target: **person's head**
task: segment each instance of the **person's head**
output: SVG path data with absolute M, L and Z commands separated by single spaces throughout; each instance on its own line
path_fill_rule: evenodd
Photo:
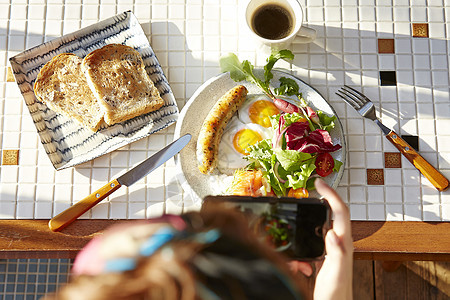
M 49 295 L 47 299 L 225 299 L 301 299 L 298 287 L 288 269 L 287 260 L 257 238 L 253 233 L 248 230 L 245 218 L 239 213 L 215 206 L 206 206 L 199 212 L 192 212 L 177 216 L 168 215 L 158 219 L 117 226 L 91 241 L 78 256 L 74 263 L 72 280 L 55 295 Z

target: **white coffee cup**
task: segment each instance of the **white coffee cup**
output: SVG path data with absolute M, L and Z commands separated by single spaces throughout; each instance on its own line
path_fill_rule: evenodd
M 287 47 L 292 43 L 308 43 L 313 41 L 316 36 L 316 31 L 303 25 L 303 11 L 300 3 L 296 0 L 250 0 L 247 6 L 245 13 L 246 23 L 249 29 L 256 40 L 265 45 L 269 46 L 273 49 L 283 49 Z M 275 26 L 266 26 L 266 31 L 260 26 L 265 26 L 264 22 L 254 22 L 257 21 L 264 21 L 264 16 L 269 16 L 267 20 L 273 20 L 275 12 L 277 17 Z M 281 26 L 279 20 L 285 20 L 284 14 L 290 21 L 290 26 Z M 263 24 L 258 27 L 256 23 Z M 276 29 L 269 33 L 274 27 Z M 276 9 L 270 9 L 276 7 Z

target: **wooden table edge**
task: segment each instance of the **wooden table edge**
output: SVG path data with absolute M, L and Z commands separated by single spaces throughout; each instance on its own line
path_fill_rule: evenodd
M 450 222 L 395 221 L 352 221 L 352 227 L 354 243 L 354 259 L 410 261 L 421 260 L 450 261 Z M 133 222 L 133 220 L 78 220 L 61 232 L 51 232 L 47 226 L 48 220 L 16 220 L 0 220 L 0 259 L 35 258 L 73 258 L 95 235 L 99 234 L 108 227 L 119 222 Z

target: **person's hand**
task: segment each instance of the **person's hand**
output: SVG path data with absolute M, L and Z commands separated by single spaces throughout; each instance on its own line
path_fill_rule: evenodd
M 350 216 L 348 208 L 339 195 L 322 180 L 318 178 L 315 182 L 315 186 L 320 195 L 327 199 L 334 216 L 333 228 L 328 231 L 325 237 L 326 255 L 321 268 L 316 277 L 314 292 L 314 300 L 343 299 L 344 300 L 352 299 L 353 250 L 353 246 L 351 230 Z
M 326 256 L 323 262 L 322 261 L 314 264 L 317 270 L 320 270 L 317 275 L 315 283 L 314 296 L 314 300 L 345 299 L 352 299 L 352 284 L 353 262 L 353 248 L 350 219 L 348 208 L 336 192 L 331 188 L 321 179 L 316 179 L 315 184 L 317 192 L 327 199 L 334 215 L 334 219 L 333 228 L 328 231 L 325 238 Z M 291 261 L 289 264 L 291 270 L 294 274 L 299 272 L 309 277 L 314 273 L 313 266 L 307 262 L 295 261 Z

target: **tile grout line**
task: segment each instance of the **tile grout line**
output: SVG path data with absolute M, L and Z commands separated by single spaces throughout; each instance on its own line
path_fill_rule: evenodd
M 359 49 L 359 66 L 360 80 L 362 89 L 364 89 L 363 84 L 364 79 L 363 77 L 364 71 L 363 73 L 362 48 L 362 44 L 363 38 L 361 34 L 361 15 L 360 8 L 358 5 L 356 10 L 357 14 L 358 31 Z M 368 196 L 368 188 L 369 187 L 366 186 L 362 187 L 364 190 L 365 200 L 366 220 L 369 220 L 370 212 L 369 207 Z M 367 158 L 365 152 L 364 155 L 364 169 L 367 170 Z M 362 121 L 363 123 L 363 135 L 364 133 L 364 121 Z M 349 109 L 348 105 L 347 105 L 346 109 Z M 366 145 L 364 143 L 364 150 Z M 348 120 L 347 123 L 348 125 Z
M 409 6 L 410 12 L 410 26 L 409 24 L 410 35 L 411 59 L 412 57 L 411 66 L 413 81 L 413 85 L 416 81 L 416 77 L 414 55 L 415 50 L 414 47 L 414 41 L 412 25 L 414 23 L 412 19 L 412 9 L 411 5 Z M 417 171 L 419 180 L 420 192 L 419 190 L 420 195 L 421 217 L 422 222 L 424 220 L 424 216 L 423 207 L 424 209 L 423 200 L 423 185 L 421 172 Z M 399 128 L 400 133 L 398 134 L 402 135 L 401 128 Z M 416 87 L 414 84 L 414 89 L 415 91 Z M 417 103 L 415 105 L 417 108 Z M 397 94 L 397 98 L 398 100 L 398 96 Z M 405 194 L 403 197 L 405 198 Z
M 399 134 L 401 134 L 400 109 L 399 89 L 398 82 L 399 79 L 397 75 L 399 70 L 399 68 L 397 58 L 397 52 L 398 50 L 395 44 L 396 39 L 395 38 L 398 34 L 395 30 L 395 25 L 394 27 L 394 50 L 395 60 L 394 60 L 396 75 L 396 92 L 397 102 L 396 100 L 397 108 L 397 120 Z M 405 201 L 406 199 L 405 195 L 404 190 L 405 189 L 401 188 L 402 198 L 402 220 L 405 220 L 406 205 Z M 410 34 L 409 38 L 411 47 L 411 69 L 413 69 L 413 64 L 412 66 L 413 60 L 412 40 L 411 23 L 411 11 L 410 9 L 410 14 L 409 18 L 410 18 L 409 26 L 410 30 Z M 401 187 L 405 186 L 404 185 L 404 173 L 402 168 L 401 173 Z M 388 144 L 386 139 L 383 139 L 383 143 Z M 403 160 L 403 154 L 400 159 Z M 394 16 L 394 12 L 393 10 L 393 14 Z
M 383 170 L 383 174 L 384 180 L 382 188 L 383 194 L 383 207 L 384 219 L 386 220 L 388 215 L 386 197 L 387 192 L 386 187 L 386 179 L 385 164 L 383 156 L 384 151 L 381 151 L 382 161 L 381 169 Z M 375 27 L 376 35 L 375 35 L 377 59 L 377 66 L 378 73 L 377 75 L 379 79 L 381 69 L 380 62 L 380 54 L 378 46 L 378 42 L 380 34 L 378 26 L 379 26 L 379 22 L 376 7 L 374 7 L 375 11 Z M 381 97 L 381 86 L 379 83 L 377 87 L 378 95 L 378 103 L 377 105 L 380 110 L 382 98 Z M 367 153 L 367 146 L 364 140 L 366 155 Z M 394 61 L 394 66 L 392 66 L 396 71 L 395 59 Z M 363 123 L 365 131 L 365 128 L 366 122 Z M 367 154 L 366 157 L 367 159 Z
M 433 110 L 437 112 L 439 109 L 439 105 L 437 106 L 435 105 L 439 104 L 443 104 L 440 102 L 436 102 L 433 94 L 432 99 Z M 438 146 L 437 135 L 437 128 L 438 124 L 434 123 L 435 135 L 435 141 L 437 146 Z M 21 194 L 20 185 L 18 187 L 19 189 L 16 196 L 16 204 L 20 204 L 23 202 L 18 201 L 19 197 L 20 192 Z M 419 128 L 418 124 L 417 109 L 418 104 L 417 102 L 415 103 L 416 109 L 416 130 L 420 129 Z M 442 200 L 442 196 L 440 196 L 439 200 L 441 219 L 442 217 L 442 202 L 445 200 Z M 370 157 L 366 156 L 364 159 L 367 167 L 367 163 L 370 162 Z M 401 90 L 397 86 L 396 90 L 396 94 L 401 95 L 402 94 Z M 405 212 L 405 204 L 408 204 L 406 203 L 403 198 L 402 205 L 403 205 L 403 209 Z M 20 211 L 24 211 L 19 206 L 19 210 L 16 213 L 16 215 L 20 215 Z M 397 104 L 400 108 L 402 103 L 397 99 L 396 105 Z M 55 190 L 53 194 L 54 202 L 55 200 L 55 196 L 57 195 L 57 191 Z M 367 130 L 368 125 L 364 123 L 363 126 L 364 126 L 364 130 Z M 330 89 L 327 89 L 327 93 L 329 97 L 331 93 Z M 446 52 L 448 55 L 448 42 L 446 45 Z M 109 218 L 111 215 L 111 209 L 109 209 L 108 212 Z M 437 160 L 439 164 L 439 156 L 440 155 L 436 154 Z M 404 184 L 405 179 L 402 175 L 402 184 Z M 386 197 L 384 199 L 384 203 L 386 204 L 388 203 Z M 314 77 L 314 75 L 309 74 L 308 78 Z M 348 123 L 348 118 L 346 117 L 344 122 Z M 349 184 L 347 184 L 347 193 L 349 193 L 349 189 L 348 188 Z M 366 37 L 362 37 L 359 39 L 369 39 Z M 128 194 L 127 198 L 132 198 L 132 196 Z M 74 198 L 73 194 L 71 200 L 73 203 Z M 116 5 L 121 2 L 116 0 Z M 331 82 L 330 81 L 327 77 L 326 80 L 327 82 Z M 381 107 L 381 101 L 377 104 Z M 386 188 L 384 185 L 383 188 L 386 193 Z M 421 194 L 427 194 L 426 190 Z M 342 33 L 341 39 L 343 39 L 344 34 Z M 430 46 L 431 42 L 429 39 L 428 43 Z M 360 53 L 365 53 L 364 51 L 360 50 Z M 445 30 L 448 31 L 448 27 L 445 27 Z M 365 148 L 367 149 L 368 145 L 365 144 Z M 378 87 L 379 92 L 380 91 L 381 87 Z M 417 98 L 415 93 L 413 97 Z M 403 197 L 406 194 L 402 192 Z M 33 214 L 36 216 L 36 210 Z M 364 77 L 362 74 L 359 78 Z M 66 8 L 66 12 L 70 9 Z M 331 61 L 331 59 L 327 59 L 327 61 Z M 310 60 L 307 64 L 311 64 Z M 396 63 L 395 59 L 394 61 L 394 65 Z M 380 64 L 378 60 L 378 64 L 380 67 Z M 327 65 L 327 72 L 328 70 L 328 63 Z M 360 66 L 360 71 L 362 68 L 362 66 Z M 431 56 L 429 56 L 429 59 L 431 59 Z M 432 154 L 429 151 L 428 154 Z M 73 186 L 73 189 L 75 189 L 75 186 Z M 434 118 L 436 121 L 436 116 Z M 325 44 L 326 46 L 326 42 L 325 40 Z M 185 63 L 185 67 L 187 67 L 186 65 Z M 395 67 L 396 69 L 399 67 Z M 436 97 L 436 99 L 440 99 L 438 98 Z M 366 191 L 368 193 L 367 188 Z M 68 26 L 64 27 L 67 28 Z M 344 51 L 341 52 L 344 53 Z M 377 56 L 380 57 L 380 55 Z M 111 172 L 111 170 L 108 171 Z M 222 51 L 222 46 L 221 49 Z M 434 91 L 434 86 L 433 89 Z M 17 206 L 16 209 L 17 211 Z M 402 174 L 403 175 L 403 171 Z M 129 206 L 128 209 L 129 210 Z M 129 215 L 129 211 L 128 212 Z
M 350 173 L 351 168 L 349 156 L 349 149 L 346 154 L 346 163 L 343 167 L 347 167 L 347 184 L 346 188 L 347 192 L 347 202 L 349 209 L 352 202 L 350 198 L 351 198 L 352 188 L 351 190 L 350 178 L 352 177 Z M 348 109 L 348 105 L 344 105 L 345 120 L 342 121 L 342 123 L 345 123 L 345 132 L 344 139 L 349 148 L 350 145 L 348 137 L 349 136 Z M 345 59 L 345 55 L 346 53 L 344 48 L 345 42 L 344 44 L 345 38 L 345 29 L 343 25 L 344 20 L 344 16 L 342 13 L 343 7 L 341 3 L 340 9 L 341 7 L 342 27 L 342 36 L 341 36 L 343 47 L 342 51 L 343 53 L 343 61 L 344 69 L 346 64 Z M 349 83 L 346 83 L 348 77 L 344 76 L 344 84 L 352 85 L 351 78 Z M 367 217 L 367 208 L 365 208 L 366 219 Z M 362 204 L 366 207 L 364 203 Z M 359 47 L 359 41 L 358 44 Z M 325 20 L 325 15 L 324 18 Z
M 386 197 L 387 193 L 386 184 L 386 176 L 384 176 L 385 178 L 384 179 L 385 181 L 382 188 L 383 190 L 383 195 L 384 215 L 385 219 L 387 219 L 388 213 Z M 378 93 L 378 110 L 381 114 L 382 109 L 381 108 L 382 96 L 381 89 L 382 91 L 381 85 L 378 85 L 377 89 Z M 379 37 L 377 33 L 377 46 L 378 76 L 379 76 L 381 70 L 380 65 L 380 55 L 378 45 Z M 385 175 L 386 175 L 384 155 L 385 152 L 383 148 L 381 152 L 382 158 L 382 167 L 384 174 Z M 392 66 L 396 71 L 395 59 L 394 60 L 394 65 Z M 380 139 L 383 139 L 383 136 L 381 134 Z M 367 144 L 366 146 L 366 153 L 367 151 Z M 380 143 L 383 144 L 383 142 Z
M 435 166 L 438 171 L 439 169 L 439 147 L 438 138 L 437 123 L 436 125 L 437 118 L 436 103 L 434 97 L 435 84 L 434 81 L 432 59 L 432 50 L 430 34 L 430 29 L 429 27 L 430 21 L 428 17 L 428 8 L 427 10 L 427 15 L 426 15 L 428 27 L 428 36 L 426 37 L 427 41 L 428 50 L 428 61 L 430 65 L 430 72 L 429 77 L 430 75 L 431 88 L 430 86 L 431 92 L 431 100 L 434 114 L 433 116 L 434 122 L 433 122 L 435 132 L 434 136 L 435 150 L 435 156 L 437 165 Z M 438 204 L 439 206 L 438 217 L 442 222 L 442 211 L 441 192 L 438 195 Z M 416 114 L 417 136 L 419 136 L 418 115 L 418 104 L 416 100 L 415 102 Z M 423 191 L 422 193 L 422 212 L 423 216 L 422 217 L 422 221 L 424 218 L 424 214 L 423 210 L 424 206 L 423 201 Z M 420 138 L 418 142 L 419 144 L 419 151 L 420 149 Z M 422 178 L 423 176 L 421 174 L 421 182 L 423 181 Z M 423 184 L 421 189 L 423 190 Z
M 436 121 L 437 121 L 436 115 L 434 121 L 436 146 L 437 166 L 440 170 L 440 161 L 439 152 L 440 146 L 439 148 L 438 130 Z M 448 18 L 450 18 L 450 14 L 448 14 L 444 11 L 443 12 L 444 24 L 447 24 L 447 26 L 444 25 L 444 36 L 447 37 L 449 36 L 449 22 Z M 443 194 L 441 191 L 439 194 L 440 218 L 442 222 L 444 219 L 444 211 Z M 450 67 L 449 54 L 449 48 L 450 44 L 448 38 L 446 44 L 447 71 L 447 73 Z M 433 93 L 432 98 L 433 102 L 434 110 L 436 110 L 436 105 L 434 89 L 433 88 Z M 448 11 L 450 13 L 450 7 L 445 4 L 444 5 L 443 9 Z M 429 40 L 430 53 L 432 54 L 431 44 L 431 40 Z M 450 86 L 450 77 L 448 77 L 448 86 Z M 429 65 L 432 66 L 432 60 Z M 430 61 L 432 56 L 430 54 Z M 433 81 L 433 76 L 432 79 Z
M 5 260 L 5 269 L 4 276 L 5 274 L 4 279 L 4 285 L 3 290 L 0 294 L 3 298 L 1 299 L 4 299 L 6 295 L 7 283 L 7 267 L 9 260 L 6 260 L 5 258 L 4 262 Z M 0 260 L 0 264 L 2 261 L 2 260 Z
M 6 96 L 7 76 L 8 68 L 6 67 L 4 71 L 5 73 L 5 80 L 3 83 L 4 88 L 2 98 L 3 96 L 3 101 L 0 103 L 2 104 L 1 111 L 3 112 L 5 111 L 6 103 Z M 10 27 L 11 27 L 10 23 L 12 0 L 9 1 L 7 16 L 8 14 L 8 21 L 6 27 L 6 33 L 10 32 Z M 14 199 L 15 206 L 13 214 L 14 218 L 16 218 L 17 214 L 17 189 L 16 191 L 16 195 Z M 3 139 L 5 138 L 3 134 L 2 135 L 0 143 L 1 151 L 2 156 L 4 152 L 4 146 Z M 7 47 L 6 51 L 5 62 L 5 66 L 9 65 L 8 64 L 8 58 L 9 50 Z M 1 119 L 1 128 L 3 132 L 3 130 L 5 125 L 5 121 L 4 114 Z M 6 45 L 9 45 L 9 36 L 10 35 L 6 34 L 5 41 Z M 1 163 L 3 163 L 3 156 L 2 158 L 1 156 Z M 2 175 L 0 171 L 0 181 L 1 179 L 1 175 Z
M 21 292 L 19 288 L 19 286 L 22 284 L 19 281 L 18 264 L 18 260 L 15 260 L 15 269 L 12 273 L 15 277 L 15 283 L 14 292 L 14 296 L 16 296 Z

